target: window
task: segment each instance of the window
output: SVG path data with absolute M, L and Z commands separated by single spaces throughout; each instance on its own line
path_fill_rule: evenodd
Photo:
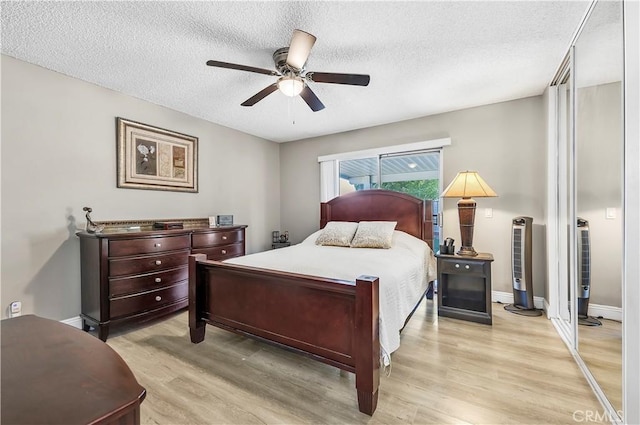
M 377 157 L 339 161 L 339 176 L 340 180 L 338 193 L 342 195 L 351 191 L 380 188 L 406 193 L 421 199 L 438 200 L 440 192 L 440 150 L 423 152 L 415 152 L 381 155 Z
M 381 188 L 391 190 L 407 193 L 421 199 L 438 201 L 441 192 L 440 179 L 440 150 L 423 152 L 385 155 L 381 156 L 380 161 L 381 177 L 382 183 Z
M 373 158 L 368 158 L 339 161 L 339 196 L 353 191 L 378 188 L 379 157 Z
M 441 147 L 451 144 L 450 139 L 439 139 L 437 140 L 350 153 L 331 155 L 318 158 L 321 165 L 321 201 L 325 202 L 337 196 L 354 191 L 381 188 L 406 193 L 419 198 L 432 201 L 432 212 L 434 216 L 434 247 L 439 245 L 439 228 L 437 219 L 439 212 L 439 197 L 442 190 L 441 179 Z

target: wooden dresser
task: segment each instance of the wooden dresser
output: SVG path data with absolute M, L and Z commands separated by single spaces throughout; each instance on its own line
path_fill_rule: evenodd
M 158 230 L 146 229 L 135 231 L 112 229 L 93 234 L 79 231 L 81 254 L 81 315 L 84 330 L 88 331 L 91 325 L 97 327 L 99 339 L 106 341 L 112 325 L 141 323 L 188 307 L 188 256 L 192 253 L 205 253 L 209 259 L 220 260 L 245 255 L 245 225 L 234 226 L 214 228 L 207 227 L 170 230 Z

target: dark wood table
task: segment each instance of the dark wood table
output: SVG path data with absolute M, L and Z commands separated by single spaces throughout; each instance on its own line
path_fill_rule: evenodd
M 492 254 L 479 252 L 477 256 L 469 256 L 437 254 L 438 282 L 438 315 L 448 317 L 492 325 L 491 285 L 491 264 L 494 260 Z
M 96 338 L 80 330 L 59 322 L 30 315 L 1 320 L 1 423 L 14 425 L 21 424 L 140 424 L 140 406 L 146 393 L 122 358 L 108 345 Z

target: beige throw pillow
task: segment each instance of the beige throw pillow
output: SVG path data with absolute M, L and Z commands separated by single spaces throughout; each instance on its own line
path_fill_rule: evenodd
M 327 223 L 316 240 L 316 245 L 349 247 L 358 227 L 358 223 L 354 222 L 340 222 L 335 221 Z
M 373 221 L 371 222 L 363 221 L 358 224 L 357 232 L 351 242 L 351 248 L 381 248 L 386 249 L 391 248 L 393 233 L 398 222 L 378 221 Z

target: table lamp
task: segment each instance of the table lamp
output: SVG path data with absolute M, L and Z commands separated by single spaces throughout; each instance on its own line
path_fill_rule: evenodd
M 455 178 L 447 187 L 443 192 L 441 196 L 445 198 L 462 198 L 457 202 L 458 209 L 461 240 L 461 247 L 457 254 L 463 256 L 476 256 L 477 253 L 472 246 L 476 203 L 471 197 L 497 197 L 497 195 L 478 174 L 476 171 L 459 172 Z

